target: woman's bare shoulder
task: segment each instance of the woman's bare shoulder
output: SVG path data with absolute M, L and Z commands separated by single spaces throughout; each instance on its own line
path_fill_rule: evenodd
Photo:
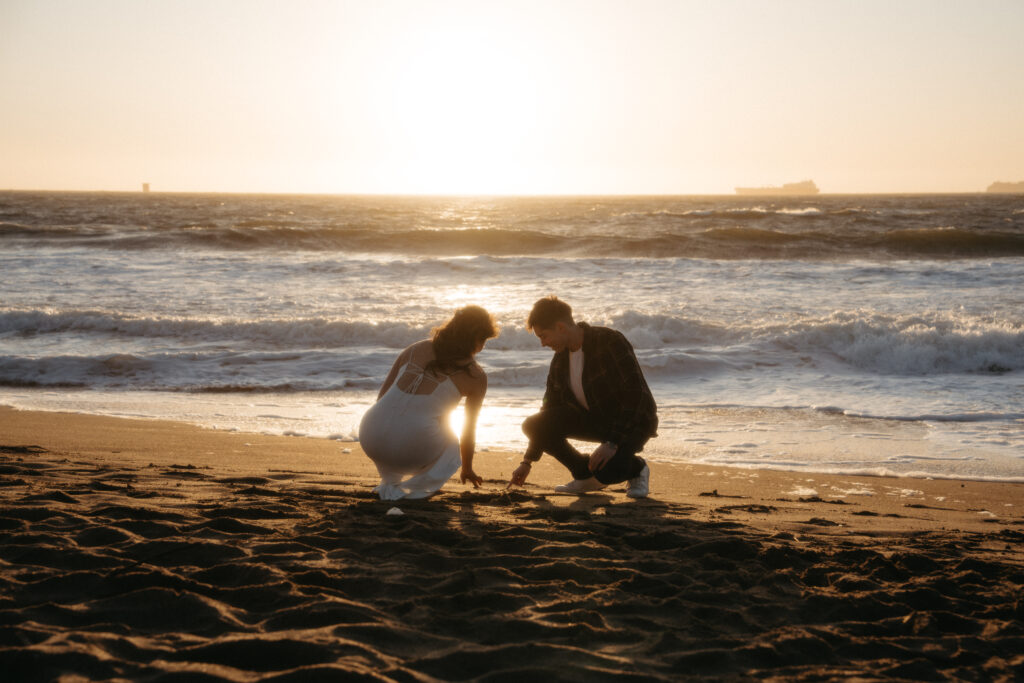
M 485 372 L 475 359 L 467 367 L 467 373 L 473 378 L 486 383 L 487 379 Z
M 432 343 L 428 338 L 409 345 L 400 355 L 407 360 L 412 360 L 421 365 L 433 359 L 434 355 Z
M 464 395 L 485 393 L 487 386 L 487 378 L 486 374 L 479 364 L 474 360 L 469 364 L 453 376 L 453 380 L 455 380 L 460 391 Z

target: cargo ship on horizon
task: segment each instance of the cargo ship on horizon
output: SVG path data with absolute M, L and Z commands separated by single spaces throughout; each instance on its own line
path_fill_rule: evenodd
M 805 180 L 805 181 L 783 184 L 780 188 L 779 186 L 759 187 L 735 187 L 736 194 L 743 195 L 811 195 L 818 194 L 819 190 L 813 180 Z
M 990 193 L 1017 194 L 1024 194 L 1024 181 L 1014 182 L 1006 182 L 998 181 L 991 184 L 986 191 Z

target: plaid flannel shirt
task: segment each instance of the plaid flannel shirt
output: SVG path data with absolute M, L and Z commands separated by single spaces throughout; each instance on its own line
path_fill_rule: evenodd
M 590 414 L 608 428 L 605 440 L 617 444 L 630 443 L 640 446 L 649 438 L 655 436 L 658 423 L 656 405 L 630 343 L 620 332 L 604 327 L 595 327 L 579 322 L 584 334 L 582 347 L 584 355 L 582 385 Z M 555 354 L 550 365 L 543 405 L 547 407 L 567 404 L 583 409 L 571 389 L 569 373 L 569 350 L 564 350 Z

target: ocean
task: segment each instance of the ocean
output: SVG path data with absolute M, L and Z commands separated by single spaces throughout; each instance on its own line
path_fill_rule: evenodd
M 571 303 L 579 319 L 620 329 L 632 342 L 659 406 L 661 428 L 644 453 L 651 459 L 820 472 L 1024 481 L 1024 196 L 975 194 L 782 197 L 568 197 L 500 198 L 24 192 L 5 191 L 0 200 L 0 404 L 24 408 L 181 420 L 223 429 L 350 440 L 400 348 L 424 337 L 462 304 L 478 303 L 496 315 L 502 331 L 479 356 L 490 384 L 478 430 L 479 472 L 493 477 L 512 469 L 497 452 L 524 448 L 519 423 L 540 404 L 550 354 L 523 325 L 534 300 L 551 292 Z

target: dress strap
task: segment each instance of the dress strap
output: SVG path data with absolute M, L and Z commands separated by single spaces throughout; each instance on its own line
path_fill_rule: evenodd
M 403 393 L 411 395 L 428 395 L 433 393 L 434 389 L 444 383 L 447 378 L 443 378 L 439 379 L 433 376 L 428 376 L 426 369 L 411 360 L 406 362 L 396 380 L 396 384 Z M 424 380 L 427 379 L 435 385 L 431 390 L 420 394 L 420 387 Z M 402 386 L 399 381 L 408 376 L 412 379 L 407 385 Z
M 426 374 L 425 368 L 410 360 L 407 362 L 405 367 L 407 372 L 410 368 L 414 368 L 419 371 L 413 374 L 417 375 L 406 391 L 406 393 L 412 394 L 416 394 Z

